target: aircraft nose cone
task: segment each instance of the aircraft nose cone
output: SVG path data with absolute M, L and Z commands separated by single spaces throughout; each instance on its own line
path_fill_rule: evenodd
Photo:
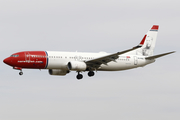
M 8 58 L 7 58 L 2 61 L 6 64 L 9 64 L 10 62 Z

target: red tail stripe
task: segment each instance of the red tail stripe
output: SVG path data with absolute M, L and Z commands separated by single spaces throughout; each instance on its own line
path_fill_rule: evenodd
M 158 30 L 159 26 L 157 25 L 152 25 L 154 26 L 150 29 L 153 30 L 151 29 L 155 30 Z

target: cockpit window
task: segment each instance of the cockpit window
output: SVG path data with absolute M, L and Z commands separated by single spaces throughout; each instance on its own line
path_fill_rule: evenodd
M 18 57 L 20 55 L 12 55 L 9 57 Z

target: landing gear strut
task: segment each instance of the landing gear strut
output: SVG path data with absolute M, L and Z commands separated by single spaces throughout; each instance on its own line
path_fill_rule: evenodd
M 78 72 L 78 75 L 75 77 L 79 80 L 83 78 L 83 75 Z
M 23 75 L 22 68 L 18 67 L 13 67 L 13 69 L 18 70 L 20 70 L 19 75 Z
M 90 77 L 94 76 L 95 73 L 93 71 L 89 71 L 88 74 L 89 78 Z

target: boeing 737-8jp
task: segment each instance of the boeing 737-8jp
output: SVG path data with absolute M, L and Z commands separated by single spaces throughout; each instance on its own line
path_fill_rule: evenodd
M 130 49 L 119 52 L 118 52 L 111 54 L 103 52 L 97 53 L 75 52 L 70 52 L 48 51 L 25 51 L 16 53 L 5 59 L 4 60 L 3 62 L 11 66 L 16 70 L 20 70 L 19 75 L 23 75 L 22 69 L 48 69 L 50 75 L 58 75 L 62 76 L 65 75 L 71 71 L 75 71 L 79 74 L 76 75 L 77 79 L 82 79 L 83 77 L 82 72 L 88 71 L 88 76 L 94 76 L 94 71 L 118 71 L 130 69 L 140 67 L 142 67 L 148 64 L 155 62 L 155 59 L 169 54 L 174 53 L 174 52 L 175 51 L 157 55 L 153 55 L 153 51 L 155 47 L 156 40 L 159 26 L 157 25 L 153 25 L 153 26 L 147 33 L 143 38 L 139 45 L 136 46 Z

